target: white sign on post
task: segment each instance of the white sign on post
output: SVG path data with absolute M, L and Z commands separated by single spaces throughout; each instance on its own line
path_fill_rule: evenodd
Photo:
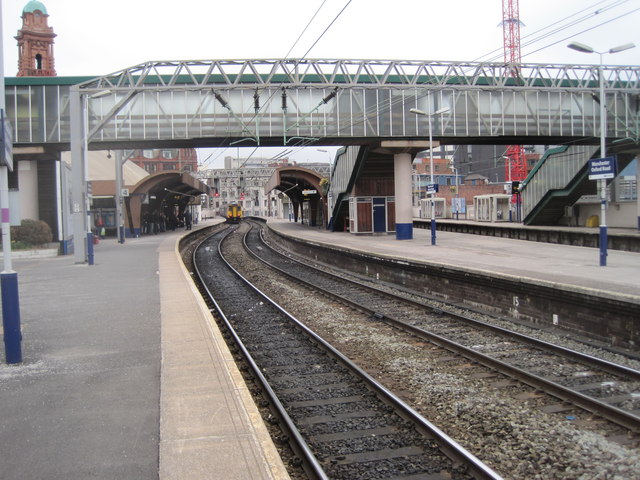
M 427 184 L 426 189 L 426 193 L 429 194 L 434 194 L 438 192 L 439 191 L 438 186 L 438 184 Z
M 617 170 L 616 156 L 608 157 L 593 159 L 589 160 L 589 169 L 588 174 L 589 180 L 610 179 L 616 178 Z

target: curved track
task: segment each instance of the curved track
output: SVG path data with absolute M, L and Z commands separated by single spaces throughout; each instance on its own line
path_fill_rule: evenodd
M 351 479 L 358 478 L 405 478 L 454 479 L 477 478 L 495 479 L 500 477 L 429 422 L 420 416 L 395 396 L 250 284 L 222 259 L 225 248 L 240 248 L 240 236 L 232 228 L 212 235 L 199 246 L 193 255 L 198 275 L 209 293 L 209 300 L 229 329 L 255 375 L 262 383 L 295 451 L 304 463 L 306 472 L 313 478 Z
M 550 408 L 556 411 L 568 410 L 574 405 L 599 415 L 633 432 L 640 432 L 640 372 L 635 370 L 545 342 L 452 312 L 448 312 L 341 277 L 299 262 L 268 247 L 261 236 L 259 228 L 255 228 L 246 235 L 246 248 L 262 261 L 289 277 L 370 315 L 375 319 L 385 321 L 472 360 L 555 396 L 563 402 Z

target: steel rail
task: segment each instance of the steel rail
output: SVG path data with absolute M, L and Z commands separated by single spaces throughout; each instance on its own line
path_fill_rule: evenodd
M 634 432 L 640 432 L 640 417 L 621 409 L 541 377 L 509 364 L 480 353 L 472 349 L 441 336 L 398 320 L 332 292 L 322 290 L 322 293 L 357 309 L 379 320 L 383 320 L 407 332 L 427 340 L 493 370 L 498 371 L 532 387 L 540 389 L 561 400 L 567 401 L 583 409 L 597 414 L 606 419 Z M 265 264 L 298 283 L 304 284 L 310 288 L 318 290 L 318 286 L 297 277 L 271 264 L 252 252 L 253 255 Z M 374 291 L 378 294 L 382 294 L 396 298 L 400 298 L 391 294 L 357 282 L 330 274 L 304 263 L 305 267 L 339 279 Z M 600 360 L 559 346 L 557 351 L 562 351 L 566 355 L 577 354 L 582 359 Z M 532 337 L 522 336 L 527 342 L 543 349 L 543 344 L 550 345 L 546 342 L 542 342 Z M 622 367 L 624 374 L 632 373 L 634 377 L 640 373 L 635 370 Z M 603 361 L 603 368 L 607 371 L 615 364 Z M 446 313 L 460 319 L 458 314 L 450 312 Z M 478 325 L 484 328 L 486 324 L 480 321 Z M 504 329 L 507 334 L 512 335 L 511 331 Z M 464 318 L 468 322 L 476 321 Z M 287 257 L 291 261 L 297 261 Z
M 640 371 L 635 369 L 558 345 L 519 332 L 478 320 L 442 307 L 436 308 L 420 301 L 408 298 L 401 298 L 402 302 L 421 308 L 430 309 L 438 313 L 443 313 L 456 318 L 473 327 L 480 327 L 498 334 L 512 337 L 538 348 L 564 356 L 572 360 L 579 360 L 590 366 L 598 368 L 610 374 L 627 378 L 627 379 L 640 382 Z M 340 277 L 287 256 L 288 260 L 296 262 L 307 267 L 360 287 L 373 290 L 378 294 L 391 299 L 399 299 L 398 295 L 389 292 L 345 277 Z M 359 309 L 360 305 L 345 297 L 337 296 L 355 308 Z M 284 274 L 292 278 L 297 279 L 284 270 L 278 269 Z M 261 231 L 260 235 L 263 242 L 268 246 Z M 278 251 L 270 247 L 276 254 L 281 255 Z M 249 253 L 259 258 L 253 251 Z M 367 313 L 373 311 L 369 309 Z M 271 266 L 277 269 L 279 267 Z
M 328 480 L 326 473 L 312 452 L 266 379 L 255 361 L 236 332 L 231 323 L 207 286 L 196 261 L 196 255 L 201 244 L 194 250 L 192 261 L 199 283 L 206 292 L 209 300 L 215 308 L 216 313 L 224 324 L 244 358 L 261 388 L 267 397 L 274 412 L 281 420 L 281 426 L 293 441 L 288 442 L 294 451 L 303 461 L 305 472 L 314 479 L 323 480 Z M 218 253 L 228 266 L 235 272 L 222 255 L 220 248 L 225 237 L 238 228 L 228 228 L 222 239 L 218 244 Z
M 496 480 L 503 478 L 440 429 L 426 419 L 411 407 L 368 374 L 343 354 L 310 329 L 254 285 L 234 268 L 225 260 L 229 268 L 250 288 L 272 305 L 309 336 L 312 340 L 332 354 L 339 361 L 373 388 L 379 396 L 391 404 L 405 416 L 417 425 L 425 432 L 434 438 L 443 452 L 452 460 L 468 466 L 474 477 L 479 479 Z

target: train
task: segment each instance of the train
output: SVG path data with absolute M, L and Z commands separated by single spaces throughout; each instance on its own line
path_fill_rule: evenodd
M 239 223 L 243 217 L 241 205 L 236 202 L 231 202 L 220 207 L 220 215 L 226 218 L 226 223 Z

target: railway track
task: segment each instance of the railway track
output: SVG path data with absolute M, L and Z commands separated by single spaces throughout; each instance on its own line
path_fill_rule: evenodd
M 261 237 L 259 228 L 254 228 L 245 236 L 245 246 L 257 258 L 291 279 L 314 289 L 320 289 L 327 295 L 370 315 L 372 319 L 389 323 L 418 337 L 443 347 L 474 362 L 554 396 L 561 402 L 544 407 L 549 412 L 569 412 L 577 406 L 610 421 L 637 435 L 620 435 L 620 441 L 637 442 L 640 429 L 640 372 L 635 370 L 545 342 L 455 313 L 449 312 L 344 278 L 299 262 L 268 247 Z
M 202 284 L 208 292 L 208 300 L 228 329 L 269 399 L 294 450 L 302 461 L 310 478 L 350 479 L 358 478 L 456 479 L 477 478 L 495 479 L 499 476 L 431 423 L 424 419 L 393 394 L 250 284 L 222 258 L 226 242 L 240 242 L 240 235 L 232 229 L 216 232 L 201 243 L 194 253 L 193 261 Z

